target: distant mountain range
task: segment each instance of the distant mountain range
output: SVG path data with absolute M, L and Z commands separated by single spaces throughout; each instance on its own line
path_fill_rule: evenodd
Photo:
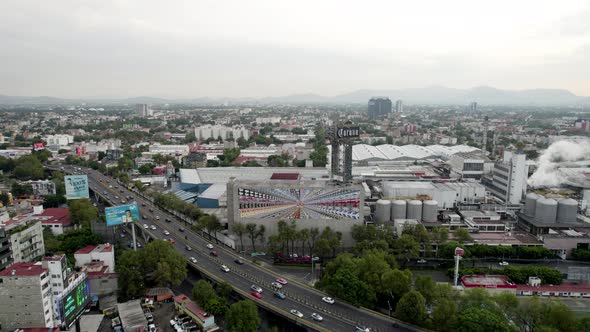
M 440 86 L 431 86 L 423 88 L 388 90 L 359 90 L 349 93 L 330 97 L 313 94 L 301 94 L 278 97 L 254 98 L 210 98 L 206 97 L 181 99 L 167 99 L 147 96 L 119 99 L 67 99 L 43 96 L 34 97 L 12 96 L 0 95 L 0 105 L 20 105 L 24 104 L 37 105 L 54 105 L 77 104 L 85 102 L 89 104 L 134 104 L 138 103 L 157 104 L 197 104 L 246 103 L 250 104 L 259 103 L 266 104 L 270 103 L 303 104 L 366 104 L 372 96 L 386 96 L 393 100 L 401 99 L 406 104 L 416 104 L 451 105 L 468 104 L 474 101 L 481 105 L 490 105 L 573 106 L 577 105 L 590 106 L 590 97 L 578 96 L 567 90 L 555 89 L 505 90 L 484 86 L 467 89 L 457 89 Z

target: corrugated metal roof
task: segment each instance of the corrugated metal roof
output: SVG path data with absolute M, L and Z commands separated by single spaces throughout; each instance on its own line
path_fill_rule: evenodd
M 480 149 L 471 146 L 463 145 L 452 146 L 450 147 L 439 145 L 424 146 L 414 145 L 408 145 L 398 146 L 389 144 L 385 144 L 377 146 L 373 146 L 365 144 L 358 144 L 353 146 L 353 161 L 368 160 L 386 160 L 431 159 L 439 157 L 449 158 L 451 156 L 456 153 L 463 152 L 472 152 Z
M 199 198 L 214 199 L 218 199 L 225 194 L 225 193 L 227 189 L 227 185 L 224 183 L 215 183 L 208 187 L 204 192 L 199 195 Z
M 174 192 L 174 195 L 183 200 L 186 201 L 194 200 L 198 195 L 196 193 L 184 191 L 181 190 L 179 191 Z
M 179 170 L 181 182 L 183 183 L 194 184 L 198 184 L 202 183 L 200 176 L 196 169 L 184 169 L 182 168 Z

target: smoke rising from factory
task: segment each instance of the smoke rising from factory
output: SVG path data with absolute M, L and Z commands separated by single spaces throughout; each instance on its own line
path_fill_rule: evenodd
M 538 168 L 533 175 L 529 178 L 528 183 L 531 187 L 554 186 L 558 186 L 567 180 L 558 172 L 558 168 L 564 163 L 585 160 L 590 160 L 590 140 L 579 142 L 567 141 L 563 140 L 554 143 L 549 146 L 539 158 Z

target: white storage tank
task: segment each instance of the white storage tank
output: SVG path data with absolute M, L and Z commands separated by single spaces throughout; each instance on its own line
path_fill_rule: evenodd
M 573 199 L 569 198 L 567 199 L 563 199 L 558 202 L 557 213 L 557 223 L 572 223 L 576 222 L 577 217 L 578 205 L 577 201 Z
M 391 220 L 391 201 L 387 200 L 378 200 L 376 203 L 376 221 L 380 223 L 382 223 L 387 222 Z
M 557 202 L 553 199 L 542 197 L 536 201 L 535 215 L 535 219 L 539 222 L 544 223 L 555 223 L 557 215 Z
M 393 201 L 392 202 L 392 215 L 391 213 L 392 220 L 406 219 L 406 208 L 407 202 L 404 200 L 395 200 Z
M 537 201 L 541 196 L 538 195 L 534 193 L 530 193 L 526 195 L 524 209 L 524 214 L 533 217 L 535 216 L 536 203 Z
M 407 209 L 407 219 L 414 219 L 420 221 L 422 218 L 422 201 L 418 200 L 411 200 L 408 202 Z
M 437 201 L 433 200 L 427 200 L 423 202 L 422 217 L 423 222 L 428 222 L 432 223 L 437 221 L 438 203 Z

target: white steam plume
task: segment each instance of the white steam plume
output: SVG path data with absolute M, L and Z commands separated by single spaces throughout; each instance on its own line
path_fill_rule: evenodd
M 566 180 L 557 171 L 559 164 L 565 162 L 572 162 L 590 159 L 590 140 L 587 141 L 577 142 L 563 140 L 554 143 L 549 146 L 539 158 L 538 167 L 534 174 L 528 179 L 528 184 L 533 187 L 546 186 L 558 186 Z

